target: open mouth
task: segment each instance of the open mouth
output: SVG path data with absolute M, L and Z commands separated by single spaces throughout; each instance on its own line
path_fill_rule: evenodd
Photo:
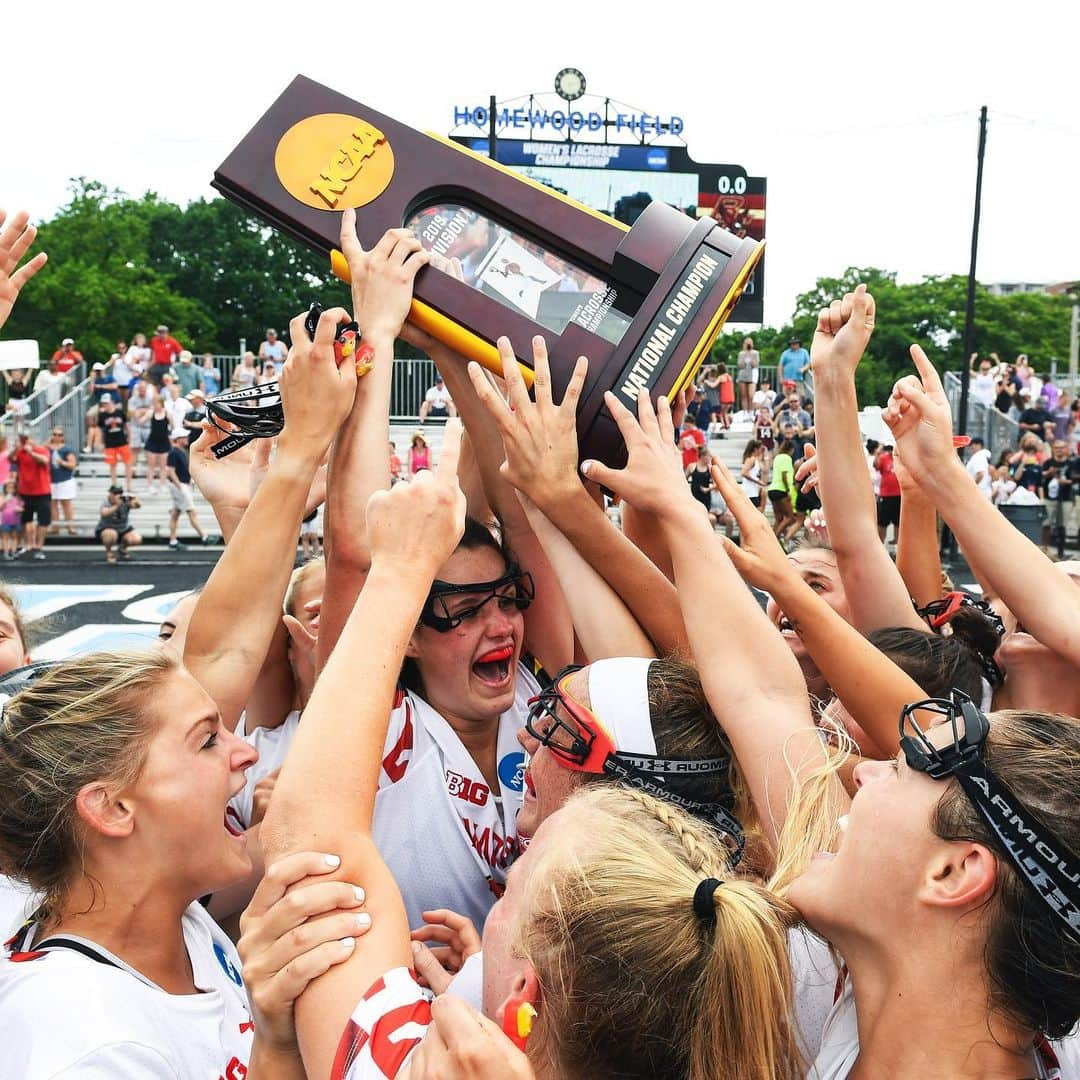
M 514 650 L 512 645 L 507 645 L 489 651 L 481 656 L 472 666 L 472 670 L 475 676 L 486 685 L 501 688 L 509 679 Z
M 781 615 L 778 621 L 777 626 L 782 634 L 790 634 L 798 637 L 798 631 L 796 625 L 785 615 Z
M 223 823 L 226 831 L 233 837 L 242 838 L 245 831 L 241 823 L 235 810 L 229 805 L 225 810 Z

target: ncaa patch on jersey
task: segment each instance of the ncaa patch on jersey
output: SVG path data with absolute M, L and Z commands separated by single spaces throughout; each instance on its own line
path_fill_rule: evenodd
M 524 753 L 519 751 L 507 754 L 498 762 L 498 773 L 501 784 L 505 787 L 517 792 L 523 791 L 524 783 L 523 777 L 524 773 Z
M 237 986 L 243 986 L 243 982 L 242 977 L 239 971 L 226 954 L 223 948 L 220 944 L 216 943 L 213 946 L 213 951 L 220 965 L 230 980 L 234 982 Z

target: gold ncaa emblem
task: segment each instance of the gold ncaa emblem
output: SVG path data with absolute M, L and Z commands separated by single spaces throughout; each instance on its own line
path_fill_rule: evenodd
M 330 113 L 310 116 L 292 126 L 281 138 L 275 152 L 275 169 L 280 182 L 293 197 L 306 205 L 317 209 L 335 211 L 364 206 L 378 197 L 388 186 L 394 172 L 394 156 L 389 143 L 381 131 L 366 121 L 346 114 Z

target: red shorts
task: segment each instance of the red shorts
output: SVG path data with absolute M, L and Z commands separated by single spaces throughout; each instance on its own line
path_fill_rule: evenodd
M 104 459 L 106 463 L 111 466 L 121 462 L 128 464 L 131 462 L 131 451 L 130 446 L 125 445 L 118 447 L 108 447 L 104 448 Z

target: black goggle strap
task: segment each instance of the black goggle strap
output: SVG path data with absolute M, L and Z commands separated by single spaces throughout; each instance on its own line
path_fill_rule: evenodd
M 977 759 L 963 762 L 953 774 L 973 805 L 997 838 L 1000 847 L 1031 890 L 1069 929 L 1080 941 L 1080 861 L 1049 831 L 1030 814 L 982 761 Z
M 620 761 L 639 772 L 678 778 L 691 778 L 698 775 L 724 773 L 728 771 L 731 760 L 726 756 L 714 758 L 692 759 L 637 755 L 619 751 L 616 755 Z
M 1030 813 L 986 765 L 981 756 L 990 722 L 967 696 L 954 691 L 953 700 L 933 699 L 907 706 L 901 716 L 901 745 L 910 766 L 938 780 L 954 777 L 998 841 L 998 845 L 1033 892 L 1069 927 L 1070 931 L 1080 939 L 1080 859 Z M 953 744 L 942 748 L 934 748 L 913 715 L 919 710 L 936 712 L 948 718 L 952 726 Z M 958 715 L 965 720 L 962 734 L 957 725 Z M 909 726 L 916 734 L 905 734 Z
M 639 789 L 663 801 L 673 804 L 716 827 L 725 835 L 726 844 L 730 852 L 730 866 L 735 867 L 741 859 L 745 846 L 745 835 L 741 825 L 721 803 L 705 803 L 689 798 L 657 782 L 648 774 L 626 764 L 623 755 L 609 755 L 604 763 L 604 772 L 622 783 Z

